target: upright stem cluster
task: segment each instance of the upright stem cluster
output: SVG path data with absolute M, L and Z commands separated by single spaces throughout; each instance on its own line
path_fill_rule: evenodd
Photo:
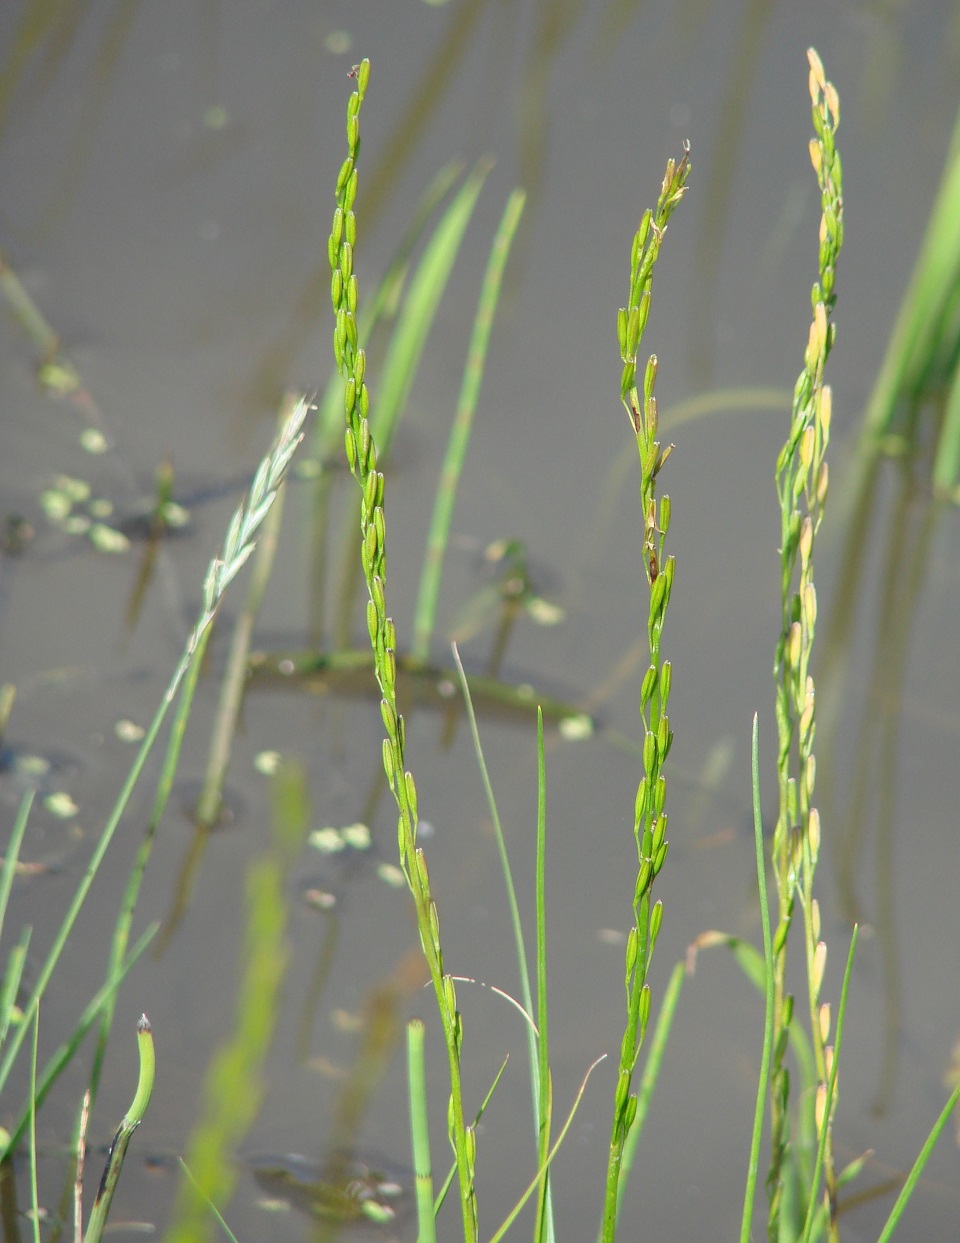
M 633 902 L 633 923 L 628 936 L 625 967 L 627 1015 L 621 1047 L 608 1161 L 603 1220 L 603 1240 L 608 1243 L 615 1237 L 624 1146 L 636 1114 L 637 1098 L 630 1090 L 650 1011 L 650 993 L 646 978 L 662 920 L 662 903 L 652 901 L 652 885 L 667 856 L 666 779 L 662 771 L 672 740 L 667 711 L 672 673 L 670 662 L 660 660 L 661 633 L 674 581 L 674 556 L 664 557 L 664 543 L 670 520 L 670 497 L 656 501 L 656 478 L 673 446 L 662 449 L 657 438 L 658 424 L 656 400 L 653 394 L 658 360 L 651 356 L 644 371 L 642 400 L 637 387 L 637 354 L 649 311 L 653 271 L 668 221 L 683 195 L 690 165 L 687 153 L 679 163 L 668 161 L 656 212 L 645 211 L 632 244 L 629 304 L 618 313 L 618 334 L 622 363 L 621 397 L 637 441 L 641 472 L 640 492 L 643 521 L 642 564 L 649 594 L 648 625 L 649 665 L 641 685 L 640 712 L 643 729 L 643 773 L 636 797 L 634 826 L 638 863 Z M 621 546 L 630 547 L 629 538 Z
M 819 1002 L 828 948 L 821 938 L 819 905 L 812 892 L 820 845 L 820 819 L 813 801 L 815 780 L 815 690 L 810 664 L 818 605 L 813 577 L 813 549 L 827 494 L 828 472 L 825 457 L 831 421 L 831 390 L 822 382 L 825 366 L 837 330 L 832 319 L 836 265 L 843 238 L 842 170 L 834 139 L 839 122 L 839 102 L 835 89 L 826 79 L 818 55 L 811 49 L 808 53 L 815 136 L 809 149 L 821 192 L 819 278 L 812 288 L 813 317 L 802 371 L 796 382 L 790 433 L 777 462 L 777 487 L 781 510 L 781 582 L 782 624 L 775 657 L 779 811 L 773 845 L 774 869 L 778 891 L 778 925 L 774 939 L 774 1046 L 771 1077 L 772 1158 L 768 1179 L 768 1232 L 771 1240 L 778 1238 L 784 1167 L 788 1146 L 789 1075 L 784 1063 L 794 1000 L 785 987 L 786 945 L 797 896 L 802 908 L 807 969 L 809 1014 L 818 1085 L 816 1118 L 818 1129 L 827 1128 L 824 1169 L 831 1238 L 837 1238 L 836 1178 L 830 1132 L 838 1095 L 831 1095 L 829 1117 L 824 1117 L 832 1059 L 830 1005 Z
M 359 115 L 371 68 L 366 59 L 352 71 L 357 84 L 347 106 L 347 155 L 337 179 L 337 202 L 327 249 L 331 270 L 331 298 L 335 316 L 334 351 L 337 366 L 344 381 L 345 445 L 348 464 L 361 489 L 361 558 L 368 592 L 367 623 L 381 697 L 381 713 L 386 732 L 383 744 L 383 767 L 398 808 L 398 845 L 400 862 L 414 901 L 421 943 L 435 990 L 448 1054 L 451 1090 L 449 1118 L 451 1135 L 456 1151 L 465 1239 L 471 1243 L 477 1238 L 477 1216 L 474 1190 L 475 1132 L 465 1124 L 460 1073 L 460 1053 L 463 1032 L 453 980 L 444 972 L 437 907 L 431 897 L 426 859 L 417 844 L 417 795 L 413 776 L 405 767 L 404 722 L 396 701 L 396 631 L 386 609 L 386 532 L 383 502 L 385 477 L 377 469 L 377 453 L 369 422 L 369 394 L 365 381 L 365 352 L 359 347 L 356 320 L 358 288 L 353 266 L 356 220 L 353 208 L 358 184 Z

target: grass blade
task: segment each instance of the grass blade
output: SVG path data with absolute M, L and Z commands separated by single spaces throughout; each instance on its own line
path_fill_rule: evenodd
M 408 1083 L 411 1119 L 411 1133 L 415 1178 L 415 1188 L 418 1228 L 417 1243 L 436 1243 L 434 1199 L 426 1092 L 424 1050 L 425 1026 L 421 1020 L 412 1020 L 407 1026 Z
M 921 1175 L 934 1147 L 960 1098 L 960 1083 L 950 1096 L 922 1148 L 907 1178 L 878 1239 L 878 1243 L 888 1243 L 915 1189 Z
M 444 559 L 457 488 L 462 471 L 482 382 L 493 319 L 498 301 L 506 262 L 525 205 L 525 193 L 514 189 L 508 200 L 492 246 L 475 316 L 472 334 L 455 415 L 437 490 L 417 599 L 413 627 L 412 654 L 415 660 L 427 661 L 434 628 Z
M 774 960 L 767 889 L 760 795 L 758 715 L 754 713 L 752 732 L 752 800 L 757 871 L 765 970 L 764 977 L 765 1017 L 761 1061 L 741 1226 L 740 1243 L 749 1243 L 750 1238 L 766 1100 L 769 1089 L 770 1067 L 773 1042 L 775 997 L 774 980 Z

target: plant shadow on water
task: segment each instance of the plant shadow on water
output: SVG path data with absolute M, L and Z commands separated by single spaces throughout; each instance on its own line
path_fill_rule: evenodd
M 641 153 L 596 201 L 612 153 L 629 142 L 606 135 L 597 143 L 597 118 L 621 108 L 607 81 L 643 25 L 629 6 L 604 6 L 593 21 L 581 5 L 502 6 L 499 21 L 513 22 L 523 68 L 503 64 L 502 26 L 484 52 L 492 6 L 411 7 L 409 34 L 374 6 L 344 10 L 344 28 L 355 27 L 356 56 L 370 37 L 377 81 L 364 115 L 358 260 L 387 274 L 377 287 L 361 268 L 360 338 L 370 344 L 371 409 L 391 510 L 390 607 L 400 632 L 396 679 L 450 968 L 478 979 L 461 984 L 467 1051 L 466 1092 L 474 1109 L 495 1075 L 503 1048 L 518 1051 L 479 1129 L 479 1199 L 486 1234 L 536 1171 L 536 1149 L 517 1103 L 524 1050 L 501 1004 L 480 987 L 516 978 L 501 926 L 507 924 L 455 669 L 439 636 L 460 635 L 482 739 L 506 821 L 530 826 L 509 840 L 522 908 L 530 911 L 536 704 L 544 708 L 549 825 L 549 883 L 558 899 L 550 925 L 556 1108 L 564 1112 L 589 1062 L 602 1050 L 615 1055 L 620 1017 L 626 858 L 605 845 L 627 820 L 641 758 L 634 699 L 649 657 L 636 608 L 645 527 L 621 468 L 622 433 L 610 397 L 611 289 L 618 289 L 637 184 L 651 186 L 668 129 L 671 147 L 680 125 L 703 151 L 702 228 L 681 217 L 671 229 L 651 332 L 661 331 L 661 437 L 687 441 L 666 469 L 677 512 L 670 530 L 682 567 L 672 614 L 671 862 L 659 959 L 651 976 L 654 1018 L 667 985 L 663 960 L 677 960 L 707 923 L 759 940 L 748 830 L 751 819 L 745 761 L 746 720 L 761 705 L 761 746 L 771 749 L 769 587 L 744 571 L 766 559 L 777 542 L 769 530 L 762 539 L 740 433 L 755 446 L 766 444 L 751 410 L 778 409 L 778 441 L 791 395 L 768 387 L 790 376 L 800 341 L 769 289 L 795 296 L 807 277 L 811 207 L 801 190 L 760 219 L 739 198 L 736 172 L 751 148 L 751 101 L 761 76 L 773 5 L 750 6 L 725 88 L 695 87 L 693 115 L 664 123 L 661 99 L 682 114 L 685 104 L 654 65 L 633 123 L 647 133 L 657 154 Z M 100 1160 L 95 1151 L 129 1101 L 127 1008 L 146 1006 L 157 1034 L 158 1082 L 145 1126 L 135 1135 L 114 1212 L 169 1223 L 175 1166 L 197 1118 L 218 1119 L 220 1136 L 189 1163 L 242 1237 L 327 1237 L 360 1221 L 358 1237 L 413 1231 L 404 1073 L 395 1054 L 410 1010 L 429 1016 L 423 969 L 399 880 L 389 790 L 380 766 L 380 700 L 365 634 L 353 484 L 329 464 L 342 452 L 342 388 L 320 398 L 287 496 L 287 526 L 299 531 L 301 551 L 257 552 L 251 578 L 271 576 L 269 592 L 242 584 L 225 603 L 199 680 L 184 754 L 207 799 L 190 822 L 147 794 L 127 814 L 65 951 L 70 979 L 54 976 L 39 1024 L 41 1066 L 102 980 L 120 899 L 148 824 L 153 853 L 129 932 L 165 922 L 118 995 L 122 1034 L 111 1042 L 90 1129 L 87 1202 L 92 1201 Z M 906 430 L 867 428 L 879 448 L 901 451 L 900 463 L 881 462 L 865 441 L 846 501 L 836 477 L 822 538 L 828 583 L 820 601 L 823 652 L 816 663 L 820 800 L 834 881 L 821 869 L 824 938 L 843 944 L 856 918 L 874 939 L 861 942 L 854 974 L 836 1139 L 843 1164 L 875 1140 L 869 1105 L 880 1109 L 878 1158 L 843 1192 L 852 1228 L 874 1236 L 940 1102 L 956 1024 L 952 984 L 927 984 L 927 946 L 953 939 L 943 879 L 949 856 L 915 839 L 920 815 L 932 824 L 952 824 L 957 678 L 916 664 L 918 634 L 949 651 L 950 584 L 957 581 L 949 497 L 950 438 L 913 421 Z M 172 46 L 173 33 L 136 4 L 101 27 L 79 18 L 72 35 L 43 13 L 43 5 L 13 5 L 1 21 L 8 34 L 18 21 L 30 47 L 48 50 L 47 77 L 1 66 L 0 135 L 32 134 L 30 108 L 44 111 L 83 75 L 85 102 L 68 161 L 44 166 L 55 185 L 35 228 L 2 239 L 0 287 L 29 336 L 14 338 L 3 401 L 29 415 L 2 480 L 35 506 L 27 512 L 38 530 L 41 493 L 98 472 L 116 513 L 134 514 L 140 472 L 129 461 L 210 458 L 212 478 L 240 478 L 251 454 L 247 442 L 220 453 L 235 410 L 275 409 L 287 384 L 316 377 L 330 279 L 327 257 L 314 255 L 320 162 L 326 197 L 350 58 L 325 51 L 322 159 L 296 147 L 299 167 L 311 167 L 308 205 L 280 229 L 300 243 L 277 242 L 276 273 L 243 275 L 254 242 L 208 302 L 187 291 L 209 260 L 217 222 L 190 192 L 175 242 L 136 188 L 128 201 L 158 245 L 184 250 L 187 268 L 170 294 L 160 270 L 140 282 L 141 292 L 112 283 L 102 313 L 43 287 L 28 268 L 34 252 L 57 278 L 67 253 L 44 243 L 85 211 L 98 145 L 107 142 L 110 87 L 127 102 L 169 89 L 194 52 L 161 53 L 160 83 L 148 72 L 131 94 L 125 76 L 144 46 Z M 167 542 L 176 491 L 162 470 L 136 530 L 76 497 L 63 520 L 89 524 L 72 535 L 77 555 L 50 564 L 16 522 L 0 568 L 0 608 L 11 622 L 4 676 L 19 685 L 4 755 L 26 752 L 19 739 L 57 738 L 58 750 L 37 747 L 50 766 L 36 784 L 41 795 L 120 787 L 122 760 L 102 743 L 118 716 L 147 719 L 163 690 L 178 643 L 193 624 L 187 600 L 201 577 L 219 495 L 192 498 L 208 507 L 201 530 Z M 632 1195 L 648 1231 L 729 1237 L 738 1217 L 762 1013 L 758 996 L 725 983 L 718 958 L 685 988 L 644 1144 L 650 1148 Z M 448 394 L 460 368 L 467 317 L 459 308 L 437 317 L 428 331 L 455 255 L 478 268 L 507 171 L 478 161 L 436 174 L 437 155 L 466 99 L 466 133 L 502 97 L 526 99 L 508 149 L 515 143 L 526 192 L 497 317 L 517 342 L 494 339 L 482 399 L 473 355 L 457 403 Z M 463 440 L 453 474 L 462 474 L 457 520 L 490 553 L 481 583 L 455 550 L 456 529 L 429 550 L 446 575 L 435 614 L 419 589 L 419 548 L 434 502 L 447 428 L 419 437 L 425 460 L 406 476 L 391 465 L 400 414 L 423 426 L 442 402 L 465 437 L 479 412 L 469 461 Z M 35 925 L 24 978 L 32 986 L 69 896 L 77 850 L 108 813 L 80 798 L 74 837 L 39 839 L 32 817 L 21 862 L 55 862 L 50 908 L 16 881 L 4 929 L 15 937 L 22 925 Z M 595 1233 L 612 1071 L 604 1067 L 589 1089 L 552 1192 L 562 1207 L 560 1238 Z M 175 179 L 195 184 L 184 153 L 220 171 L 224 193 L 256 127 L 243 117 L 243 103 L 220 116 L 193 105 L 176 144 L 159 136 L 149 199 L 174 198 Z M 67 714 L 54 730 L 33 687 L 53 662 L 102 671 L 103 702 Z M 942 1238 L 960 1219 L 944 1140 L 911 1208 L 917 1229 Z M 72 339 L 125 340 L 137 318 L 120 318 L 145 292 L 178 308 L 113 374 L 109 356 Z M 90 1041 L 38 1116 L 41 1153 L 68 1141 Z M 855 75 L 838 24 L 805 31 L 782 47 L 783 81 L 799 78 L 800 50 L 813 42 L 842 86 Z M 709 82 L 688 33 L 663 5 L 653 45 L 676 78 Z M 691 403 L 676 401 L 683 333 L 657 323 L 679 322 L 683 263 L 696 262 L 689 316 Z M 3 1183 L 4 1238 L 21 1238 L 15 1210 L 30 1205 L 28 1159 Z M 430 1048 L 429 1090 L 434 1108 L 435 1177 L 445 1155 L 441 1048 Z M 536 309 L 558 310 L 564 298 L 540 271 L 568 268 L 574 330 L 555 319 L 541 336 Z M 712 1119 L 711 1087 L 697 1068 L 712 1066 L 743 1136 L 738 1146 Z M 391 40 L 411 39 L 406 102 L 382 104 L 393 67 Z M 841 348 L 854 330 L 858 221 L 850 225 L 851 293 L 841 269 Z M 146 539 L 138 566 L 87 534 L 97 524 Z M 693 517 L 688 496 L 700 442 L 719 458 L 702 485 L 713 499 Z M 56 1217 L 71 1175 L 41 1162 L 40 1203 Z M 848 405 L 863 386 L 842 347 L 829 363 Z M 22 1068 L 3 1088 L 1 1123 L 12 1126 L 27 1090 Z M 787 276 L 776 256 L 793 246 L 790 219 L 804 225 L 801 277 Z M 285 42 L 288 81 L 313 81 L 315 64 Z M 196 55 L 213 92 L 232 93 L 208 45 Z M 675 1153 L 682 1152 L 682 1188 L 701 1188 L 655 1206 L 650 1187 L 675 1186 Z M 225 826 L 219 812 L 228 759 L 241 813 Z M 29 394 L 22 380 L 28 338 L 34 344 L 43 393 Z M 558 131 L 549 102 L 561 74 L 573 83 Z M 376 219 L 413 222 L 398 243 L 375 234 Z M 41 574 L 73 584 L 72 605 L 41 589 Z M 558 246 L 551 215 L 569 199 L 573 224 Z M 857 127 L 849 124 L 845 159 L 855 198 Z M 745 367 L 729 345 L 752 333 L 758 354 Z M 840 951 L 834 948 L 824 994 L 838 995 Z M 129 240 L 121 227 L 97 253 L 122 255 Z M 192 412 L 213 405 L 226 419 L 210 431 Z M 763 650 L 755 677 L 735 634 Z M 575 180 L 554 169 L 553 150 L 570 151 Z M 702 117 L 716 111 L 716 143 L 702 136 Z M 5 837 L 24 782 L 3 806 Z M 684 423 L 698 399 L 716 418 Z M 734 1096 L 730 1064 L 749 1064 Z M 277 174 L 244 179 L 253 196 Z M 283 106 L 269 125 L 297 130 Z M 950 390 L 950 375 L 930 382 L 935 399 Z M 71 336 L 69 351 L 36 308 Z M 716 669 L 729 641 L 732 679 Z M 421 377 L 411 391 L 411 358 L 421 355 Z M 766 497 L 773 457 L 757 471 Z M 99 49 L 88 65 L 78 31 Z M 165 1172 L 150 1177 L 139 1147 Z M 375 422 L 391 401 L 397 424 Z M 881 336 L 889 326 L 874 314 L 869 330 Z M 116 412 L 141 405 L 139 424 Z M 102 275 L 82 268 L 84 291 Z M 68 640 L 53 618 L 75 621 Z M 753 389 L 720 388 L 756 376 Z

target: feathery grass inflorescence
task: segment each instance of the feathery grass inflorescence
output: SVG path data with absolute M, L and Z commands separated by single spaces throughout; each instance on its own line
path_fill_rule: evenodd
M 618 335 L 622 362 L 621 396 L 637 440 L 641 473 L 640 492 L 643 521 L 642 563 L 649 591 L 648 623 L 649 665 L 641 686 L 640 712 L 643 729 L 643 773 L 636 797 L 634 831 L 639 862 L 633 901 L 633 923 L 628 936 L 625 970 L 627 1018 L 622 1040 L 607 1169 L 602 1235 L 605 1243 L 611 1243 L 615 1235 L 620 1198 L 620 1181 L 625 1142 L 636 1116 L 638 1098 L 630 1091 L 650 1012 L 650 994 L 646 978 L 662 919 L 662 904 L 652 902 L 652 885 L 667 856 L 666 779 L 662 771 L 672 740 L 667 711 L 672 675 L 671 664 L 660 657 L 661 634 L 674 578 L 674 557 L 664 558 L 664 543 L 670 520 L 670 499 L 665 494 L 657 505 L 656 479 L 673 446 L 662 449 L 658 440 L 657 404 L 653 393 L 657 370 L 657 356 L 650 356 L 644 373 L 642 402 L 637 387 L 637 356 L 649 311 L 653 273 L 669 218 L 682 198 L 690 168 L 688 147 L 680 162 L 668 161 L 655 213 L 646 210 L 633 241 L 628 305 L 618 313 Z
M 169 711 L 192 661 L 200 656 L 224 592 L 255 548 L 260 528 L 275 500 L 294 453 L 302 437 L 301 430 L 308 406 L 301 400 L 260 465 L 247 496 L 235 512 L 219 555 L 211 561 L 204 583 L 202 607 L 177 666 L 104 827 L 49 952 L 39 970 L 28 1000 L 23 1007 L 23 1020 L 13 1029 L 0 1057 L 0 1093 L 4 1089 L 25 1038 L 73 928 Z M 148 850 L 136 865 L 118 920 L 105 984 L 85 1010 L 71 1036 L 55 1051 L 38 1079 L 35 1104 L 39 1106 L 89 1028 L 101 1015 L 105 1024 L 100 1043 L 104 1043 L 113 1011 L 113 997 L 117 986 L 151 938 L 156 928 L 148 930 L 130 953 L 126 953 L 132 912 Z M 9 1134 L 0 1134 L 0 1157 L 9 1156 L 27 1126 L 28 1112 L 26 1107 Z M 172 773 L 177 757 L 172 752 L 166 762 Z M 23 806 L 24 823 L 29 807 L 27 800 Z
M 831 1092 L 828 1116 L 824 1116 L 833 1059 L 830 1006 L 820 1001 L 827 947 L 821 936 L 819 905 L 812 892 L 821 836 L 819 814 L 814 804 L 815 765 L 815 688 L 809 667 L 817 617 L 817 601 L 813 575 L 813 549 L 827 494 L 828 472 L 825 457 L 831 421 L 831 390 L 823 381 L 825 363 L 835 339 L 836 326 L 830 317 L 835 300 L 834 285 L 837 261 L 843 239 L 842 170 L 834 139 L 839 120 L 839 101 L 834 86 L 826 81 L 820 57 L 811 49 L 808 53 L 814 130 L 809 150 L 821 191 L 819 278 L 812 288 L 813 317 L 802 371 L 796 383 L 790 434 L 778 458 L 776 475 L 781 514 L 781 592 L 782 624 L 775 657 L 779 811 L 773 842 L 773 864 L 778 893 L 778 921 L 774 939 L 774 1033 L 771 1078 L 772 1155 L 768 1179 L 768 1230 L 771 1240 L 778 1237 L 788 1139 L 789 1075 L 784 1063 L 794 1002 L 785 985 L 786 949 L 796 898 L 803 914 L 808 983 L 809 1016 L 818 1085 L 816 1126 L 827 1133 L 824 1172 L 831 1237 L 836 1237 L 836 1182 L 830 1133 L 837 1092 Z
M 456 1153 L 464 1236 L 468 1243 L 477 1238 L 477 1220 L 474 1187 L 475 1131 L 465 1123 L 460 1072 L 460 1052 L 463 1034 L 453 978 L 444 972 L 437 907 L 432 899 L 425 857 L 417 845 L 417 795 L 413 776 L 405 767 L 404 720 L 397 707 L 396 630 L 386 610 L 386 535 L 383 503 L 384 475 L 377 468 L 377 453 L 369 422 L 369 394 L 365 381 L 366 352 L 359 347 L 356 320 L 359 289 L 353 267 L 353 250 L 356 239 L 356 219 L 353 208 L 358 185 L 359 114 L 369 78 L 370 63 L 366 59 L 351 72 L 357 83 L 346 108 L 348 153 L 337 179 L 337 202 L 327 249 L 331 270 L 331 298 L 335 317 L 334 350 L 336 365 L 344 381 L 345 445 L 348 464 L 362 491 L 361 518 L 361 560 L 369 596 L 366 615 L 386 735 L 383 744 L 383 767 L 398 808 L 398 846 L 400 863 L 414 901 L 421 943 L 437 998 L 448 1057 L 451 1091 L 449 1117 L 451 1139 Z

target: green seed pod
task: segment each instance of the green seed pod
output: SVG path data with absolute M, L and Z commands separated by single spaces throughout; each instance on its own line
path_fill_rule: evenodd
M 352 273 L 347 284 L 346 291 L 347 295 L 346 300 L 348 308 L 352 314 L 356 314 L 358 303 L 358 285 L 355 273 Z
M 656 690 L 658 681 L 658 671 L 656 665 L 650 665 L 643 679 L 641 690 L 640 699 L 641 705 L 645 705 L 649 703 L 653 696 Z
M 359 65 L 357 73 L 357 89 L 360 96 L 361 100 L 365 94 L 369 80 L 370 74 L 370 60 L 366 57 Z
M 353 270 L 353 248 L 347 241 L 341 243 L 339 251 L 339 266 L 342 272 L 344 281 L 348 282 Z
M 657 779 L 654 789 L 654 814 L 659 818 L 663 810 L 665 804 L 667 785 L 666 778 L 661 774 Z
M 614 1113 L 617 1118 L 622 1118 L 627 1105 L 629 1093 L 630 1077 L 626 1070 L 620 1069 L 615 1095 Z M 629 1049 L 626 1060 L 621 1056 L 621 1066 L 629 1065 L 632 1060 L 633 1051 Z
M 656 773 L 657 769 L 657 740 L 655 734 L 648 730 L 645 734 L 643 744 L 643 765 L 644 771 L 648 778 Z
M 378 549 L 375 529 L 371 526 L 367 526 L 364 535 L 362 546 L 365 558 L 364 562 L 365 574 L 368 581 L 374 576 L 378 567 Z
M 383 739 L 382 748 L 383 768 L 391 791 L 395 790 L 395 785 L 396 769 L 392 746 L 390 740 L 386 738 Z
M 396 681 L 396 657 L 393 649 L 387 648 L 384 655 L 384 670 L 385 678 L 392 696 Z
M 626 308 L 619 308 L 617 315 L 617 332 L 621 358 L 625 360 L 628 356 L 627 345 L 628 321 L 628 314 Z
M 355 315 L 345 310 L 345 327 L 346 339 L 352 351 L 354 357 L 357 347 L 358 339 Z
M 641 990 L 639 1014 L 640 1021 L 639 1026 L 639 1041 L 643 1041 L 650 1014 L 651 1004 L 651 994 L 649 986 L 645 984 Z
M 665 574 L 660 574 L 651 585 L 651 592 L 649 614 L 651 622 L 662 624 L 662 616 L 664 609 L 664 604 L 667 588 L 667 582 Z
M 634 820 L 635 824 L 639 824 L 643 817 L 646 804 L 647 782 L 647 778 L 645 777 L 640 781 L 635 802 L 635 815 Z
M 410 771 L 404 772 L 404 779 L 408 804 L 415 823 L 418 819 L 418 804 L 417 793 L 414 778 Z
M 367 475 L 364 484 L 363 495 L 366 520 L 369 524 L 373 522 L 373 513 L 376 503 L 377 480 L 375 472 Z
M 344 387 L 344 410 L 347 421 L 352 422 L 351 417 L 354 411 L 356 403 L 356 385 L 353 378 L 348 378 Z
M 631 927 L 628 937 L 625 956 L 625 963 L 626 967 L 625 976 L 625 983 L 629 994 L 630 980 L 636 965 L 638 944 L 637 937 L 637 931 L 636 927 Z
M 620 1067 L 628 1067 L 632 1069 L 636 1056 L 635 1042 L 631 1038 L 631 1034 L 629 1030 L 625 1030 L 621 1039 L 620 1062 Z M 627 1101 L 623 1102 L 626 1106 Z
M 668 704 L 672 683 L 672 663 L 668 660 L 663 662 L 660 673 L 660 698 L 661 706 L 664 710 Z
M 343 237 L 344 227 L 344 213 L 339 204 L 335 209 L 332 220 L 331 233 L 330 237 L 334 248 L 334 254 L 338 251 Z
M 342 310 L 337 312 L 335 323 L 334 338 L 334 348 L 337 361 L 338 367 L 343 368 L 343 356 L 346 344 L 347 336 L 346 315 Z
M 344 231 L 346 239 L 352 248 L 356 246 L 356 234 L 357 230 L 355 212 L 351 210 L 346 213 L 344 220 Z
M 439 920 L 438 912 L 435 902 L 430 901 L 428 908 L 429 927 L 432 945 L 435 953 L 439 950 L 440 943 Z M 455 1005 L 455 992 L 454 994 L 454 1007 Z M 450 980 L 451 990 L 453 986 Z
M 654 875 L 658 875 L 662 868 L 666 860 L 669 848 L 669 842 L 664 841 L 655 857 L 653 867 Z M 666 825 L 664 825 L 664 832 L 666 829 Z M 662 818 L 666 821 L 666 816 Z
M 378 614 L 374 599 L 367 600 L 366 613 L 369 639 L 373 646 L 376 642 L 379 626 Z
M 354 161 L 349 155 L 344 161 L 338 175 L 336 190 L 336 194 L 339 198 L 344 192 L 351 177 L 354 172 Z M 341 238 L 337 237 L 337 248 Z M 335 210 L 341 211 L 339 207 Z
M 343 279 L 342 274 L 338 268 L 331 264 L 333 268 L 331 279 L 331 302 L 334 309 L 339 309 L 343 296 Z
M 375 608 L 377 617 L 383 617 L 386 611 L 385 592 L 383 580 L 379 575 L 374 575 L 370 583 L 371 600 Z
M 416 872 L 423 893 L 429 893 L 430 888 L 429 875 L 426 857 L 422 849 L 417 849 L 414 855 Z
M 634 1123 L 637 1111 L 638 1103 L 638 1099 L 635 1094 L 631 1094 L 627 1100 L 623 1118 L 623 1127 L 625 1134 L 630 1131 Z
M 388 736 L 391 740 L 395 737 L 396 729 L 396 714 L 392 704 L 385 698 L 381 698 L 381 716 Z
M 651 950 L 656 943 L 663 920 L 663 902 L 657 901 L 651 909 L 650 928 Z
M 351 428 L 347 427 L 345 433 L 345 451 L 349 467 L 352 473 L 356 473 L 357 469 L 357 450 L 356 439 Z
M 640 312 L 638 307 L 632 306 L 627 317 L 626 348 L 626 353 L 630 359 L 634 358 L 638 349 L 641 332 L 640 319 Z
M 639 867 L 635 889 L 635 904 L 638 905 L 643 897 L 646 893 L 653 879 L 653 867 L 650 859 L 644 858 L 641 862 Z

